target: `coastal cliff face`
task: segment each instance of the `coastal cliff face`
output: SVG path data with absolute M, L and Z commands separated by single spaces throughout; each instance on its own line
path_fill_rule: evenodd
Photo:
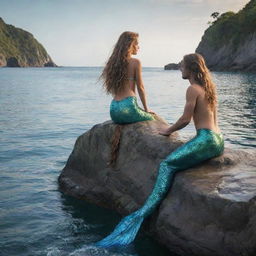
M 226 148 L 223 155 L 205 162 L 198 166 L 176 173 L 173 183 L 167 195 L 153 214 L 144 221 L 142 228 L 172 251 L 180 255 L 203 256 L 256 256 L 256 167 L 255 158 L 256 154 L 243 151 L 231 150 Z M 96 125 L 90 130 L 78 137 L 73 150 L 67 162 L 58 179 L 60 190 L 67 194 L 101 206 L 113 209 L 123 215 L 127 215 L 141 207 L 151 192 L 156 180 L 159 163 L 171 152 L 184 143 L 177 133 L 167 137 L 158 134 L 157 129 L 167 124 L 160 118 L 154 121 L 140 122 L 123 126 L 119 151 L 116 166 L 113 168 L 108 166 L 110 155 L 111 141 L 116 125 L 111 121 Z
M 29 67 L 27 66 L 36 67 L 41 67 L 45 66 L 52 67 L 56 66 L 56 65 L 46 51 L 42 45 L 34 38 L 32 34 L 24 30 L 15 27 L 11 25 L 6 24 L 1 17 L 0 19 L 0 66 L 17 67 Z
M 256 72 L 256 33 L 248 35 L 244 42 L 236 49 L 234 49 L 233 42 L 228 43 L 219 47 L 220 48 L 211 47 L 207 41 L 204 37 L 196 50 L 196 52 L 201 54 L 205 59 L 207 65 L 210 70 L 221 71 L 251 71 Z
M 204 56 L 208 67 L 212 70 L 221 71 L 236 71 L 236 70 L 256 72 L 256 0 L 251 0 L 242 10 L 237 13 L 229 12 L 220 15 L 205 32 L 196 50 L 196 52 Z

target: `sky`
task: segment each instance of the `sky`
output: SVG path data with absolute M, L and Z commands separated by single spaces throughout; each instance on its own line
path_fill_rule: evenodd
M 179 62 L 185 54 L 194 52 L 208 26 L 208 21 L 212 21 L 211 14 L 216 11 L 221 13 L 229 11 L 237 12 L 250 0 L 0 0 L 0 17 L 7 23 L 28 31 L 43 45 L 55 63 L 60 66 L 104 66 L 120 34 L 125 31 L 131 31 L 139 33 L 139 44 L 140 48 L 137 56 L 144 67 L 162 67 L 168 63 Z

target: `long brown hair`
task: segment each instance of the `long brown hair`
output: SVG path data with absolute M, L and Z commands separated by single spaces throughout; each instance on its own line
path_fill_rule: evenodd
M 187 70 L 192 73 L 192 75 L 195 81 L 204 88 L 206 95 L 207 100 L 210 107 L 212 111 L 216 110 L 217 100 L 216 86 L 215 85 L 212 80 L 209 70 L 207 67 L 204 59 L 201 54 L 196 53 L 192 53 L 194 54 L 188 54 L 183 57 L 184 65 L 186 69 Z
M 115 45 L 112 53 L 106 64 L 100 77 L 103 79 L 103 86 L 108 94 L 116 94 L 122 90 L 127 76 L 128 57 L 130 54 L 131 47 L 138 39 L 138 33 L 128 31 L 124 31 L 120 36 L 116 44 Z

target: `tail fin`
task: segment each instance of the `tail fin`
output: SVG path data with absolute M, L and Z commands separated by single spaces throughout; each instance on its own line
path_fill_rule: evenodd
M 121 137 L 121 133 L 123 126 L 118 124 L 117 124 L 114 131 L 111 142 L 111 158 L 109 164 L 110 166 L 114 167 L 115 164 L 117 159 L 119 148 L 120 141 Z
M 120 223 L 116 226 L 115 230 L 109 235 L 103 239 L 94 244 L 97 246 L 102 247 L 120 246 L 124 246 L 129 244 L 134 240 L 141 225 L 144 219 L 144 216 L 139 216 L 137 213 L 139 212 L 135 212 L 131 214 L 122 219 Z

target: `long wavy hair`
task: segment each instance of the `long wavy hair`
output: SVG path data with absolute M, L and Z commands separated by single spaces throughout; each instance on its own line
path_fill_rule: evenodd
M 190 72 L 197 83 L 202 86 L 206 94 L 206 97 L 211 110 L 216 110 L 217 102 L 217 98 L 216 87 L 212 80 L 209 70 L 206 65 L 204 58 L 200 54 L 196 53 L 192 53 L 194 54 L 189 54 L 184 56 L 183 59 L 185 68 Z
M 123 86 L 127 77 L 128 58 L 131 52 L 133 43 L 137 43 L 139 34 L 134 32 L 126 31 L 120 35 L 120 37 L 115 45 L 112 53 L 106 64 L 100 77 L 103 81 L 103 87 L 108 94 L 112 94 L 114 95 L 123 90 Z

